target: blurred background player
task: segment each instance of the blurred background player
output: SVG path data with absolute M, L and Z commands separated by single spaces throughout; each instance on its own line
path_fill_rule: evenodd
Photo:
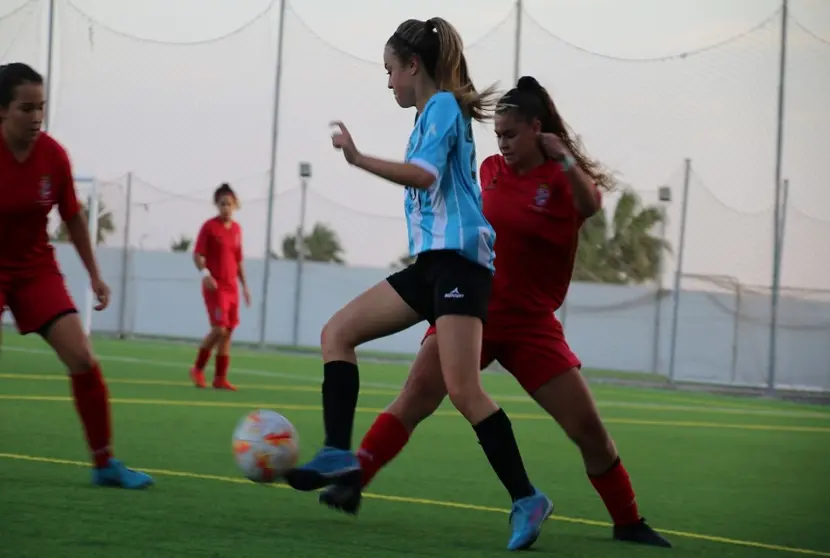
M 213 348 L 217 348 L 214 379 L 212 384 L 213 388 L 236 391 L 236 387 L 227 380 L 230 358 L 230 350 L 233 331 L 239 325 L 239 283 L 241 283 L 246 306 L 250 306 L 250 295 L 244 270 L 241 227 L 232 217 L 239 204 L 236 194 L 226 182 L 214 191 L 213 200 L 219 214 L 205 222 L 199 231 L 193 254 L 194 263 L 203 276 L 202 290 L 211 329 L 200 346 L 196 361 L 190 373 L 191 378 L 196 387 L 205 388 L 204 369 L 211 355 Z
M 416 124 L 410 136 L 405 163 L 391 162 L 360 154 L 346 128 L 340 122 L 332 140 L 334 146 L 342 151 L 348 163 L 406 188 L 405 203 L 411 255 L 417 255 L 416 262 L 366 291 L 337 312 L 324 327 L 321 340 L 324 363 L 323 402 L 326 440 L 324 448 L 308 463 L 287 473 L 287 483 L 299 490 L 313 490 L 329 484 L 350 484 L 360 492 L 360 462 L 350 450 L 359 379 L 355 347 L 368 341 L 396 333 L 426 319 L 435 326 L 438 351 L 442 365 L 436 368 L 453 404 L 471 424 L 490 463 L 513 500 L 511 518 L 512 534 L 507 547 L 513 551 L 530 547 L 553 508 L 549 499 L 533 487 L 527 475 L 508 415 L 490 399 L 481 386 L 479 364 L 482 342 L 482 322 L 486 318 L 493 273 L 493 229 L 482 214 L 471 119 L 484 120 L 494 105 L 493 91 L 477 92 L 469 76 L 461 39 L 454 27 L 439 17 L 425 21 L 407 20 L 400 25 L 385 45 L 384 64 L 389 76 L 388 86 L 401 108 L 417 108 Z
M 498 255 L 481 357 L 482 369 L 497 359 L 557 422 L 580 449 L 588 477 L 608 509 L 614 523 L 613 536 L 617 539 L 658 546 L 671 546 L 668 541 L 651 529 L 639 514 L 633 488 L 613 442 L 599 416 L 589 388 L 579 371 L 581 363 L 567 345 L 562 326 L 553 313 L 563 302 L 571 280 L 580 227 L 586 219 L 601 209 L 601 196 L 597 187 L 610 188 L 614 180 L 576 146 L 547 91 L 533 77 L 524 77 L 498 103 L 495 125 L 501 155 L 490 156 L 481 165 L 484 214 L 496 230 Z M 358 452 L 363 474 L 363 487 L 402 450 L 416 426 L 437 409 L 446 395 L 433 327 L 429 329 L 401 394 L 371 426 Z M 360 492 L 348 486 L 335 486 L 320 495 L 321 503 L 356 514 L 360 501 Z
M 147 487 L 153 482 L 149 475 L 129 469 L 112 456 L 111 422 L 108 389 L 56 260 L 47 229 L 49 212 L 57 205 L 72 242 L 89 275 L 91 287 L 97 298 L 96 310 L 103 310 L 109 303 L 110 291 L 101 277 L 88 232 L 86 219 L 76 198 L 72 169 L 68 155 L 62 146 L 48 134 L 41 132 L 45 103 L 42 76 L 28 65 L 13 62 L 0 68 L 0 205 L 0 318 L 5 306 L 9 307 L 20 334 L 39 333 L 52 348 L 68 370 L 75 407 L 80 417 L 93 461 L 92 482 L 97 485 L 135 489 Z

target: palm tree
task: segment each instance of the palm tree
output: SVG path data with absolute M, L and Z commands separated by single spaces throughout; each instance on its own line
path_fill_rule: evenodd
M 392 269 L 401 269 L 405 268 L 414 263 L 416 258 L 410 255 L 408 251 L 402 254 L 397 260 L 391 263 L 389 267 Z
M 304 259 L 310 261 L 344 264 L 344 250 L 337 234 L 332 228 L 325 224 L 317 222 L 311 232 L 304 237 Z M 299 253 L 297 244 L 297 235 L 284 235 L 282 242 L 282 250 L 283 258 L 297 260 Z
M 107 209 L 103 201 L 99 199 L 97 237 L 96 244 L 103 244 L 106 238 L 115 232 L 114 218 L 111 211 Z M 68 242 L 70 239 L 65 223 L 61 222 L 59 226 L 50 238 L 54 242 Z M 81 207 L 87 220 L 89 219 L 89 211 L 85 202 L 81 202 Z
M 184 235 L 181 235 L 178 240 L 172 241 L 170 247 L 171 251 L 176 252 L 187 252 L 192 244 L 193 239 Z
M 643 207 L 640 197 L 634 191 L 625 191 L 619 199 L 610 223 L 604 211 L 599 212 L 583 224 L 580 235 L 573 279 L 579 281 L 621 284 L 642 283 L 657 279 L 660 271 L 660 262 L 664 252 L 670 250 L 668 243 L 653 234 L 655 227 L 665 220 L 664 212 L 657 206 Z

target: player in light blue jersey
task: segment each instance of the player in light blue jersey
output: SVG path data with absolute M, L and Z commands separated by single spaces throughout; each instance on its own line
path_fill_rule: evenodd
M 356 346 L 404 330 L 424 320 L 435 325 L 442 372 L 450 400 L 472 425 L 488 460 L 512 498 L 510 550 L 521 550 L 532 545 L 553 508 L 550 499 L 533 487 L 525 470 L 509 418 L 482 389 L 479 372 L 483 322 L 486 317 L 494 267 L 494 232 L 482 213 L 471 121 L 489 118 L 497 100 L 494 88 L 479 93 L 470 79 L 458 31 L 440 17 L 425 21 L 407 20 L 399 26 L 384 48 L 384 64 L 389 76 L 388 84 L 401 108 L 417 108 L 417 117 L 404 162 L 386 161 L 360 153 L 344 123 L 337 122 L 332 144 L 343 153 L 348 163 L 405 188 L 405 204 L 410 251 L 417 258 L 414 264 L 367 290 L 336 313 L 323 328 L 321 341 L 324 364 L 323 397 L 325 445 L 311 461 L 286 473 L 286 481 L 297 490 L 310 491 L 329 485 L 347 486 L 359 495 L 361 483 L 360 463 L 350 449 L 359 385 Z
M 471 118 L 465 115 L 452 92 L 441 91 L 433 95 L 424 107 L 411 134 L 407 150 L 406 161 L 427 171 L 437 179 L 428 189 L 407 186 L 405 203 L 410 255 L 415 256 L 425 252 L 441 250 L 453 250 L 468 260 L 492 270 L 495 255 L 493 249 L 495 232 L 482 213 L 480 188 L 476 178 L 477 165 Z

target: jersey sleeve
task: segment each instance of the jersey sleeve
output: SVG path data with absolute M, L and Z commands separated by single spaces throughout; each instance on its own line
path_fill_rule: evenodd
M 479 175 L 481 188 L 484 189 L 492 183 L 497 173 L 496 166 L 497 163 L 496 156 L 492 155 L 484 159 L 480 166 L 480 170 Z
M 194 253 L 198 254 L 206 258 L 208 249 L 209 226 L 209 222 L 207 222 L 202 225 L 198 234 L 194 248 Z
M 457 140 L 457 122 L 460 115 L 460 110 L 454 96 L 449 93 L 438 93 L 438 98 L 434 99 L 424 112 L 420 123 L 421 131 L 421 138 L 409 157 L 408 162 L 416 165 L 431 173 L 437 179 L 443 175 L 448 166 L 449 155 Z
M 57 200 L 56 200 L 61 219 L 65 222 L 73 218 L 79 213 L 80 209 L 76 194 L 71 162 L 67 153 L 62 147 L 57 146 L 56 156 L 58 160 L 59 170 L 59 184 Z

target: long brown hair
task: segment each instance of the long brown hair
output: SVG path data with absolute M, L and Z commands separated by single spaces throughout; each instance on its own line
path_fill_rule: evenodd
M 497 102 L 497 92 L 494 84 L 481 92 L 477 91 L 470 77 L 466 60 L 463 51 L 463 42 L 457 30 L 447 21 L 438 17 L 424 21 L 409 19 L 400 24 L 387 42 L 402 62 L 408 62 L 414 55 L 419 57 L 429 77 L 433 79 L 438 89 L 453 93 L 465 115 L 476 120 L 481 121 L 491 118 Z
M 542 132 L 555 134 L 561 139 L 572 153 L 582 171 L 591 177 L 596 186 L 608 191 L 613 190 L 616 183 L 616 178 L 597 161 L 590 158 L 586 153 L 581 141 L 573 138 L 570 131 L 558 111 L 549 93 L 533 76 L 523 76 L 518 81 L 516 87 L 507 92 L 499 101 L 496 111 L 500 113 L 510 110 L 514 111 L 527 121 L 540 120 Z

